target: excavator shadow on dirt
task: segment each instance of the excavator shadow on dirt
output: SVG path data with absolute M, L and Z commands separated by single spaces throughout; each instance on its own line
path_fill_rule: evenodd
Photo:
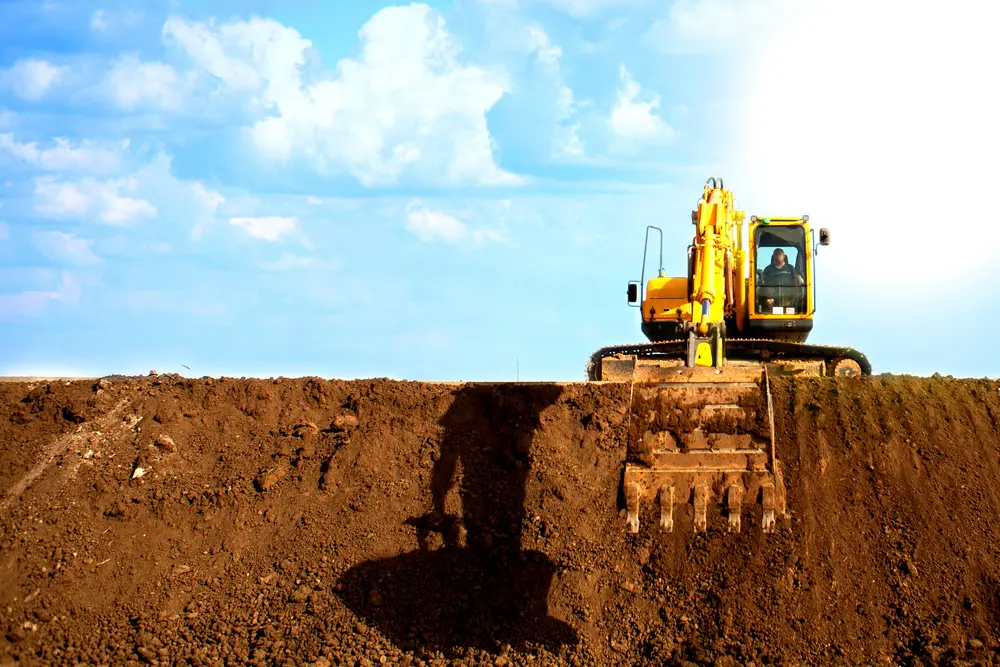
M 520 549 L 526 483 L 531 465 L 533 431 L 540 426 L 540 412 L 557 401 L 563 388 L 550 384 L 523 384 L 504 388 L 468 385 L 456 391 L 453 403 L 439 422 L 444 429 L 439 458 L 432 472 L 432 509 L 428 514 L 405 521 L 416 528 L 419 549 L 391 558 L 366 562 L 352 568 L 342 578 L 341 596 L 351 610 L 374 626 L 402 650 L 445 650 L 466 647 L 495 651 L 508 644 L 515 648 L 533 644 L 555 649 L 564 644 L 577 644 L 577 636 L 569 625 L 548 615 L 547 597 L 556 568 L 544 553 Z M 462 505 L 462 518 L 445 514 L 445 500 L 460 466 L 459 493 Z M 443 541 L 443 547 L 431 550 L 431 541 Z

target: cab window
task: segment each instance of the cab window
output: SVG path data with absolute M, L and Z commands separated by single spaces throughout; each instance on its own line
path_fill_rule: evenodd
M 805 236 L 803 226 L 763 226 L 755 229 L 754 242 L 756 250 L 755 264 L 756 270 L 756 313 L 761 314 L 791 315 L 805 313 L 807 292 L 804 248 Z

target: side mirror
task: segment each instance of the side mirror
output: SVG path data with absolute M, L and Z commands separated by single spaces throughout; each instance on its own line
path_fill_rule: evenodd
M 628 282 L 628 288 L 627 292 L 628 298 L 628 303 L 631 305 L 637 305 L 639 301 L 639 283 L 635 281 Z
M 819 241 L 820 245 L 824 246 L 828 246 L 830 243 L 830 233 L 829 229 L 825 228 L 820 228 Z

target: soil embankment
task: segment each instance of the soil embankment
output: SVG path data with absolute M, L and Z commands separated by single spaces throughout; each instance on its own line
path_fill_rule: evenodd
M 617 505 L 628 423 L 629 386 L 570 384 L 439 385 L 386 381 L 188 379 L 162 376 L 113 381 L 0 383 L 0 664 L 579 665 L 674 664 L 992 664 L 1000 659 L 1000 518 L 1000 388 L 996 382 L 951 379 L 775 380 L 775 422 L 790 514 L 773 536 L 759 533 L 759 506 L 745 515 L 741 535 L 725 534 L 725 519 L 710 513 L 708 536 L 692 537 L 690 512 L 677 512 L 675 533 L 663 535 L 648 520 L 637 537 L 626 536 Z

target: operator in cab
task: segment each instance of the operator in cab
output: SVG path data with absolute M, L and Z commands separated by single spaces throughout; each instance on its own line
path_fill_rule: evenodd
M 766 285 L 791 285 L 791 284 L 804 285 L 803 277 L 797 273 L 791 265 L 787 263 L 787 258 L 784 252 L 781 248 L 776 248 L 772 254 L 772 261 L 763 271 L 763 280 Z
M 784 308 L 791 306 L 801 310 L 804 306 L 804 295 L 798 294 L 798 290 L 794 290 L 790 293 L 782 293 L 782 288 L 805 285 L 802 277 L 787 260 L 787 256 L 781 248 L 776 248 L 772 254 L 771 263 L 762 270 L 759 292 L 760 298 L 760 312 L 767 312 L 777 305 Z

